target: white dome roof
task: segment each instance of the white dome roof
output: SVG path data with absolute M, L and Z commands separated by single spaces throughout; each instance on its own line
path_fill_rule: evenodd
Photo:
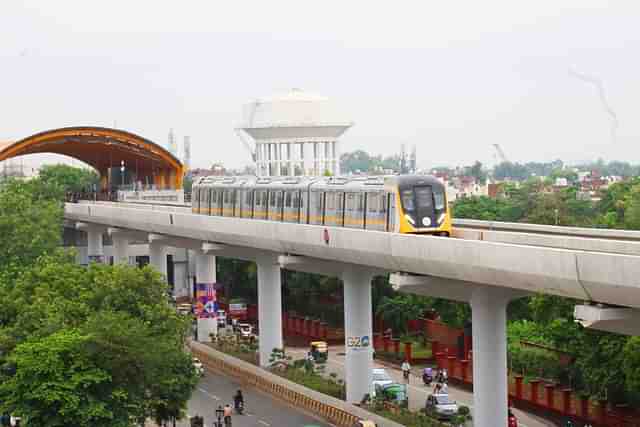
M 306 92 L 299 89 L 293 89 L 287 93 L 271 97 L 259 99 L 246 105 L 244 109 L 243 121 L 240 127 L 244 129 L 292 127 L 343 126 L 348 127 L 353 125 L 340 110 L 326 97 Z

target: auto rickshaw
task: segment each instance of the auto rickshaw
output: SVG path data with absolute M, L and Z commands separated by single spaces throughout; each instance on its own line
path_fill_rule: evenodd
M 315 363 L 323 363 L 327 361 L 328 357 L 328 346 L 327 342 L 323 341 L 315 341 L 310 343 L 311 347 L 310 351 Z
M 384 400 L 395 404 L 401 407 L 406 408 L 408 407 L 408 400 L 407 385 L 398 383 L 392 383 L 390 384 L 376 385 L 376 396 L 378 396 Z

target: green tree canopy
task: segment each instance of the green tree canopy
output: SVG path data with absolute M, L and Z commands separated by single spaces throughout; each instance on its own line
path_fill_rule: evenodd
M 78 192 L 92 189 L 93 185 L 99 185 L 99 175 L 92 169 L 75 167 L 63 164 L 58 164 L 54 165 L 46 165 L 41 168 L 39 172 L 39 179 L 46 184 L 51 184 L 61 186 L 64 192 Z

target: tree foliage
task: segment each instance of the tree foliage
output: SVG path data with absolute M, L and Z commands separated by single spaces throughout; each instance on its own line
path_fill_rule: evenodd
M 73 192 L 90 191 L 94 186 L 99 184 L 99 176 L 93 169 L 81 168 L 71 166 L 63 164 L 56 164 L 54 165 L 45 165 L 39 169 L 39 179 L 44 183 L 50 185 L 56 185 L 61 187 L 64 192 Z

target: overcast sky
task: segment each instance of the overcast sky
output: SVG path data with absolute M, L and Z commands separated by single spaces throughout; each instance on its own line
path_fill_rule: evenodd
M 232 130 L 241 119 L 243 104 L 255 98 L 281 93 L 295 87 L 328 96 L 340 105 L 356 125 L 342 137 L 342 152 L 359 148 L 386 155 L 399 151 L 400 143 L 417 144 L 419 166 L 468 164 L 477 159 L 492 166 L 494 159 L 492 143 L 499 143 L 511 161 L 563 159 L 572 162 L 601 158 L 640 162 L 640 2 L 575 0 L 439 2 L 291 1 L 47 1 L 0 0 L 0 140 L 17 139 L 45 129 L 74 125 L 118 126 L 165 145 L 170 126 L 178 137 L 191 135 L 194 166 L 205 167 L 218 160 L 233 168 L 248 163 L 249 156 Z M 607 101 L 618 117 L 617 138 L 611 137 L 611 117 L 604 108 L 595 86 L 570 75 L 569 69 L 604 81 Z

